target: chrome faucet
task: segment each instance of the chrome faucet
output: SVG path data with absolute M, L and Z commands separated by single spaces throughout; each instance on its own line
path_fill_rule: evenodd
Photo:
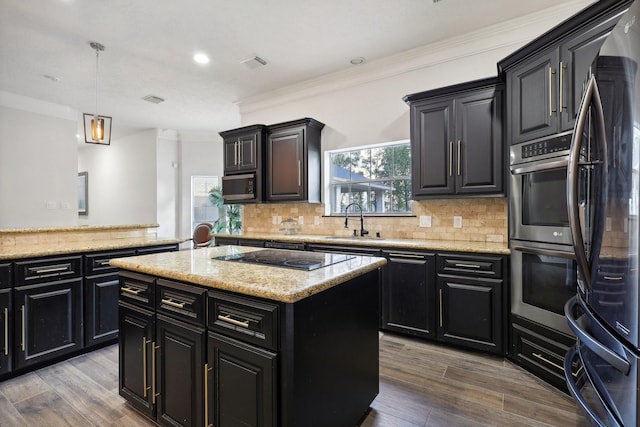
M 369 233 L 368 231 L 364 229 L 364 223 L 363 212 L 362 208 L 359 204 L 354 202 L 346 206 L 345 211 L 345 224 L 344 228 L 348 228 L 348 209 L 352 206 L 357 206 L 360 211 L 360 236 L 363 237 Z M 354 231 L 354 236 L 355 234 L 355 229 Z

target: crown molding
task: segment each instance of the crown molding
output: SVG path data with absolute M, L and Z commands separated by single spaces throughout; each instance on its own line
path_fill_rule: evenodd
M 454 37 L 439 41 L 390 56 L 257 95 L 236 101 L 242 115 L 275 106 L 319 95 L 385 79 L 450 62 L 463 58 L 509 48 L 515 50 L 582 9 L 593 2 L 585 0 L 572 0 L 550 8 Z
M 33 113 L 72 121 L 77 122 L 79 112 L 67 106 L 48 102 L 37 99 L 15 94 L 0 90 L 0 106 Z

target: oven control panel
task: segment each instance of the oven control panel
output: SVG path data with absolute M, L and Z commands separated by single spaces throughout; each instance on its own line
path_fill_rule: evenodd
M 571 143 L 571 134 L 560 136 L 555 138 L 524 144 L 521 147 L 521 158 L 523 159 L 547 154 L 562 151 L 569 150 Z

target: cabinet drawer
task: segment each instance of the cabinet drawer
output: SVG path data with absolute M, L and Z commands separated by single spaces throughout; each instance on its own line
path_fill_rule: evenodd
M 135 250 L 131 249 L 132 250 L 126 250 L 94 253 L 85 255 L 85 275 L 88 276 L 113 272 L 117 272 L 119 268 L 108 265 L 111 258 L 127 257 L 135 255 Z
M 278 305 L 231 295 L 216 291 L 208 291 L 207 311 L 208 327 L 217 332 L 250 343 L 273 350 L 278 350 Z
M 126 301 L 135 305 L 144 307 L 152 310 L 154 309 L 155 281 L 154 277 L 141 274 L 134 273 L 127 271 L 120 271 L 119 276 L 120 285 L 119 299 L 122 301 Z
M 0 289 L 9 288 L 12 284 L 12 263 L 0 263 Z
M 82 255 L 71 256 L 44 258 L 15 262 L 16 286 L 68 279 L 82 276 Z
M 172 244 L 168 245 L 152 246 L 139 248 L 135 251 L 137 255 L 142 255 L 158 253 L 167 252 L 177 251 L 178 249 L 177 244 Z
M 202 326 L 205 324 L 205 303 L 206 289 L 198 287 L 161 279 L 157 279 L 156 284 L 156 306 L 157 312 L 192 323 Z
M 469 275 L 477 277 L 494 278 L 503 278 L 503 269 L 504 257 L 500 256 L 478 255 L 468 255 L 446 254 L 437 256 L 437 269 L 438 273 L 442 273 L 460 275 Z

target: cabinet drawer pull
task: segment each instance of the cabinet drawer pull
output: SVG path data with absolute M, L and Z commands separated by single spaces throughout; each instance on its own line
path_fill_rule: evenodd
M 24 353 L 25 349 L 25 308 L 24 303 L 21 307 L 21 349 Z
M 567 68 L 566 64 L 563 64 L 563 62 L 560 62 L 559 69 L 559 112 L 561 113 L 563 109 L 564 105 L 562 104 L 564 103 L 563 98 L 563 86 L 564 74 L 563 70 Z
M 186 303 L 184 302 L 176 302 L 170 299 L 164 299 L 164 298 L 160 300 L 164 304 L 166 304 L 170 306 L 183 309 Z
M 104 261 L 99 261 L 98 264 L 100 266 L 108 266 L 110 261 L 111 260 L 102 260 Z
M 5 307 L 3 311 L 4 311 L 4 353 L 6 357 L 8 354 L 8 308 Z
M 457 143 L 457 175 L 460 176 L 461 174 L 461 140 L 458 140 Z
M 218 315 L 218 319 L 224 322 L 239 326 L 246 328 L 250 327 L 249 326 L 249 322 L 248 320 L 244 321 L 240 321 L 232 318 L 230 314 L 225 316 L 221 315 Z
M 420 255 L 405 254 L 399 253 L 389 253 L 388 255 L 391 257 L 403 258 L 420 259 L 424 259 L 424 256 Z
M 453 161 L 452 156 L 453 158 L 453 143 L 451 140 L 449 143 L 449 175 L 451 178 L 452 174 L 452 170 L 453 166 L 452 165 Z
M 122 287 L 121 290 L 126 293 L 134 295 L 138 296 L 137 295 L 143 290 L 139 289 L 135 289 L 127 287 Z
M 160 346 L 156 346 L 154 341 L 152 344 L 152 383 L 151 388 L 152 396 L 152 404 L 155 405 L 156 403 L 156 397 L 159 396 L 159 393 L 156 393 L 156 355 L 156 350 L 160 348 Z
M 618 281 L 623 280 L 623 277 L 621 276 L 603 276 L 604 280 L 613 281 Z
M 151 341 L 146 339 L 143 335 L 142 340 L 142 347 L 143 381 L 143 397 L 147 398 L 147 393 L 150 387 L 147 387 L 147 365 L 146 361 L 147 357 L 146 350 L 147 344 Z
M 37 274 L 51 273 L 56 272 L 66 271 L 70 270 L 68 264 L 67 266 L 38 269 L 34 271 Z
M 481 267 L 480 265 L 470 264 L 461 263 L 457 263 L 456 262 L 455 267 L 462 268 L 467 268 L 480 269 Z
M 549 360 L 540 354 L 538 353 L 532 353 L 532 356 L 536 357 L 537 359 L 541 360 L 546 363 L 554 367 L 563 371 L 564 371 L 564 368 L 561 366 Z M 574 376 L 576 376 L 575 372 L 571 374 Z
M 205 419 L 205 427 L 209 427 L 214 425 L 209 423 L 209 408 L 208 385 L 208 380 L 209 372 L 213 370 L 207 366 L 209 365 L 205 363 L 204 368 L 204 395 L 205 415 L 204 413 Z
M 439 289 L 439 325 L 441 329 L 443 326 L 443 290 L 441 289 Z
M 552 97 L 553 97 L 552 93 L 553 77 L 552 77 L 555 73 L 555 71 L 550 66 L 549 71 L 549 116 L 552 116 L 555 111 L 553 110 L 553 106 Z

